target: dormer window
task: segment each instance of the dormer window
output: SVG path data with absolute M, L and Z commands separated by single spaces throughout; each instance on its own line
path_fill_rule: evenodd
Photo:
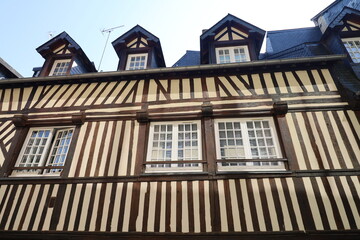
M 347 39 L 342 39 L 343 43 L 351 58 L 354 63 L 360 63 L 360 38 L 345 38 Z
M 247 46 L 239 46 L 235 47 L 228 47 L 216 48 L 216 55 L 217 63 L 219 64 L 226 63 L 243 62 L 250 61 L 249 53 L 248 48 Z
M 126 70 L 135 70 L 146 69 L 147 61 L 147 53 L 142 53 L 144 54 L 129 54 L 128 57 L 127 61 Z
M 63 60 L 55 60 L 52 68 L 49 74 L 49 76 L 53 76 L 66 75 L 70 65 L 71 59 L 65 59 Z

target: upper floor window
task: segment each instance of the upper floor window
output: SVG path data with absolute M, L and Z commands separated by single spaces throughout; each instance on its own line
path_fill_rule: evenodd
M 145 54 L 129 54 L 128 57 L 127 61 L 126 70 L 133 70 L 146 69 L 147 59 L 147 53 L 143 53 Z
M 200 121 L 191 121 L 187 122 L 158 122 L 150 124 L 150 132 L 148 144 L 148 148 L 146 166 L 146 172 L 158 172 L 165 171 L 169 172 L 184 171 L 202 171 L 202 166 L 197 160 L 202 160 L 201 147 Z M 191 162 L 197 161 L 195 164 Z
M 343 43 L 349 54 L 351 58 L 354 63 L 360 63 L 360 38 L 349 38 L 345 39 L 342 39 Z
M 61 60 L 55 60 L 51 70 L 49 74 L 49 76 L 66 75 L 70 65 L 71 59 L 65 59 Z
M 241 62 L 250 61 L 249 53 L 248 48 L 247 46 L 239 46 L 235 47 L 230 47 L 216 48 L 216 54 L 217 62 L 218 64 L 227 63 Z
M 32 128 L 30 129 L 15 166 L 12 175 L 35 175 L 44 174 L 59 175 L 63 168 L 73 135 L 74 128 L 57 127 L 55 128 Z
M 261 118 L 257 119 L 221 119 L 215 120 L 215 130 L 217 154 L 218 170 L 223 171 L 236 171 L 243 170 L 247 171 L 260 170 L 264 171 L 269 170 L 283 170 L 285 169 L 281 154 L 273 120 L 270 118 Z

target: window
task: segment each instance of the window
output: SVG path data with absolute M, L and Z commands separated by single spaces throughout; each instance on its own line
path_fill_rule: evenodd
M 170 122 L 152 123 L 150 126 L 150 131 L 148 148 L 146 166 L 146 172 L 158 172 L 197 171 L 202 171 L 202 165 L 200 160 L 202 159 L 201 146 L 200 121 L 191 121 L 187 122 Z
M 272 170 L 283 170 L 285 169 L 275 129 L 273 121 L 271 118 L 262 118 L 260 119 L 223 119 L 215 120 L 215 129 L 218 170 L 221 171 L 237 171 L 241 170 L 250 171 L 259 170 L 263 171 Z
M 351 58 L 354 63 L 360 63 L 360 38 L 347 38 L 349 39 L 344 39 L 342 40 L 344 45 L 348 52 Z
M 74 131 L 74 128 L 64 128 L 61 127 L 57 128 L 32 128 L 29 132 L 19 156 L 18 160 L 13 170 L 12 175 L 37 175 L 42 174 L 55 175 L 59 175 L 63 168 L 69 149 Z
M 147 59 L 147 54 L 129 54 L 127 61 L 126 71 L 127 70 L 133 70 L 146 69 Z
M 66 75 L 70 64 L 71 59 L 66 59 L 64 60 L 55 60 L 52 68 L 49 74 L 49 76 L 53 76 Z
M 217 62 L 218 64 L 227 63 L 241 62 L 250 61 L 249 53 L 248 50 L 247 46 L 240 46 L 236 47 L 232 47 L 216 48 L 216 52 Z

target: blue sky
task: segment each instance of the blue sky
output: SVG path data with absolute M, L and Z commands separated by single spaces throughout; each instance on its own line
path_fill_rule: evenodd
M 169 68 L 188 50 L 199 50 L 199 39 L 202 29 L 209 28 L 229 13 L 234 15 L 266 31 L 314 26 L 310 19 L 334 0 L 303 0 L 299 1 L 289 0 L 181 0 L 174 1 L 170 0 L 70 0 L 57 1 L 53 0 L 1 0 L 0 29 L 1 29 L 0 56 L 25 77 L 31 77 L 33 67 L 43 66 L 44 60 L 34 49 L 49 40 L 49 33 L 56 35 L 65 31 L 80 45 L 91 61 L 94 61 L 96 67 L 98 66 L 107 36 L 102 34 L 100 30 L 124 25 L 124 27 L 116 29 L 111 33 L 102 64 L 100 70 L 107 71 L 116 71 L 118 59 L 112 46 L 111 42 L 137 24 L 142 26 L 160 39 L 166 64 Z

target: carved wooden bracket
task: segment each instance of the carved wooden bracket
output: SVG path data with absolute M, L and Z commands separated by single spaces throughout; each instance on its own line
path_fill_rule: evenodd
M 140 111 L 136 112 L 136 118 L 139 123 L 145 123 L 149 122 L 149 116 L 148 111 Z
M 278 101 L 273 104 L 274 114 L 277 115 L 285 115 L 288 111 L 288 105 L 286 101 Z
M 205 117 L 209 117 L 213 115 L 213 105 L 209 102 L 204 102 L 201 106 L 202 116 Z
M 19 115 L 14 115 L 14 117 L 12 119 L 12 123 L 17 127 L 24 127 L 26 126 L 28 122 L 28 118 L 27 115 L 21 114 L 17 114 Z
M 71 116 L 71 120 L 73 124 L 78 125 L 82 125 L 85 121 L 86 116 L 85 113 L 81 112 L 82 113 L 76 113 Z
M 350 100 L 349 103 L 350 108 L 355 111 L 359 111 L 360 109 L 360 91 L 357 91 L 354 95 L 353 99 Z

